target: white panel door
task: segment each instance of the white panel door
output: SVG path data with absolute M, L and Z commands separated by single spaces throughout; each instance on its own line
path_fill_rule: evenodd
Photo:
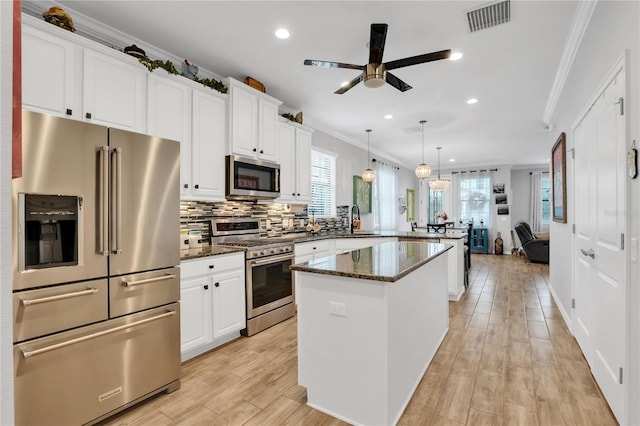
M 123 54 L 123 60 L 88 49 L 84 49 L 83 101 L 83 120 L 93 123 L 142 133 L 146 132 L 146 79 L 148 72 L 142 65 L 128 62 L 131 58 Z
M 225 195 L 224 179 L 225 167 L 224 163 L 226 134 L 226 101 L 212 94 L 193 90 L 193 118 L 192 149 L 193 153 L 192 162 L 193 173 L 192 178 L 192 193 L 196 198 L 211 201 L 224 201 Z
M 213 338 L 215 339 L 230 333 L 239 331 L 246 327 L 246 323 L 245 276 L 243 268 L 239 268 L 214 275 L 213 310 Z
M 181 306 L 180 313 L 181 319 L 180 323 L 181 333 L 181 352 L 184 354 L 188 351 L 202 346 L 211 341 L 212 337 L 212 300 L 211 275 L 204 275 L 197 277 L 182 279 L 181 284 L 180 300 Z
M 178 141 L 180 142 L 181 167 L 180 176 L 180 188 L 181 198 L 190 195 L 191 189 L 191 89 L 170 77 L 164 77 L 150 74 L 148 78 L 148 104 L 147 108 L 148 118 L 148 134 Z
M 625 92 L 624 71 L 621 67 L 617 74 L 602 93 L 582 122 L 582 129 L 577 131 L 576 148 L 576 197 L 583 198 L 576 201 L 576 283 L 576 318 L 582 318 L 575 323 L 574 331 L 590 365 L 595 378 L 616 417 L 621 423 L 625 423 L 625 386 L 622 382 L 622 369 L 626 366 L 627 336 L 626 281 L 626 258 L 623 250 L 622 237 L 625 230 L 626 197 L 625 192 L 625 117 L 622 110 L 622 101 Z M 586 188 L 581 180 L 588 182 Z
M 278 127 L 278 106 L 263 99 L 258 99 L 258 118 L 259 122 L 258 126 L 259 132 L 258 158 L 276 163 L 280 163 L 279 152 Z
M 257 157 L 258 139 L 258 101 L 255 95 L 238 87 L 233 87 L 230 96 L 231 107 L 230 111 L 231 131 L 231 151 L 235 154 L 255 158 Z

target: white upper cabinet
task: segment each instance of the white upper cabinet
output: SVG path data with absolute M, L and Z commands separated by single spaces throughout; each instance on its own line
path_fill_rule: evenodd
M 194 89 L 193 93 L 192 148 L 193 152 L 192 163 L 192 182 L 194 199 L 202 199 L 210 201 L 225 201 L 225 182 L 224 178 L 225 166 L 224 162 L 226 135 L 226 100 L 213 94 Z
M 118 52 L 118 58 L 85 48 L 84 53 L 83 86 L 83 117 L 85 121 L 112 127 L 143 133 L 146 129 L 146 79 L 149 72 L 138 63 L 127 61 L 129 58 Z
M 148 77 L 148 103 L 147 108 L 148 134 L 174 140 L 180 141 L 181 168 L 180 175 L 181 199 L 191 194 L 191 173 L 192 167 L 191 160 L 192 156 L 191 125 L 191 89 L 178 80 L 183 77 L 173 77 L 158 70 Z
M 47 114 L 71 118 L 80 119 L 81 115 L 81 86 L 76 83 L 81 77 L 78 72 L 80 68 L 76 64 L 76 60 L 81 57 L 81 49 L 72 43 L 53 37 L 49 33 L 23 24 L 22 31 L 22 96 L 23 106 L 28 109 Z
M 124 54 L 73 34 L 52 25 L 23 14 L 23 100 L 23 104 L 25 108 L 51 114 L 141 133 L 146 131 L 146 89 L 147 70 L 133 58 Z
M 278 118 L 278 107 L 282 102 L 256 90 L 236 80 L 229 78 L 224 81 L 229 86 L 230 118 L 230 152 L 237 155 L 279 163 Z
M 302 126 L 297 124 L 285 122 L 280 122 L 279 127 L 280 153 L 281 177 L 281 196 L 277 201 L 281 203 L 302 204 L 308 204 L 311 200 L 311 147 L 312 131 L 306 129 Z

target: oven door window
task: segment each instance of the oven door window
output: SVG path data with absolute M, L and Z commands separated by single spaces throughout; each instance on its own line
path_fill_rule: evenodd
M 252 279 L 251 288 L 253 309 L 268 305 L 274 302 L 293 295 L 292 279 L 292 274 L 289 268 L 292 263 L 292 258 L 284 261 L 258 266 L 253 266 L 251 271 Z

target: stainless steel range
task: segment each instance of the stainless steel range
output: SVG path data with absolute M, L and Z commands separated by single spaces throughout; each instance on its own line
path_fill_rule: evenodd
M 260 238 L 259 229 L 259 220 L 243 218 L 212 219 L 212 243 L 233 246 L 246 247 L 246 296 L 247 328 L 240 333 L 246 336 L 250 336 L 293 316 L 295 312 L 292 273 L 289 269 L 294 260 L 294 247 L 293 242 L 275 238 Z

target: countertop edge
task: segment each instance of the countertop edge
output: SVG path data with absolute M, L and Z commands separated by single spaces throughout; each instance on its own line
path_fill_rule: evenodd
M 335 270 L 318 269 L 308 266 L 308 262 L 291 265 L 289 270 L 296 271 L 305 272 L 325 275 L 329 275 L 368 280 L 370 281 L 393 282 L 399 281 L 400 279 L 453 248 L 453 246 L 449 244 L 443 244 L 444 248 L 436 254 L 429 256 L 414 264 L 394 276 L 387 276 L 367 274 L 360 274 Z M 426 244 L 434 244 L 432 243 L 425 243 Z

